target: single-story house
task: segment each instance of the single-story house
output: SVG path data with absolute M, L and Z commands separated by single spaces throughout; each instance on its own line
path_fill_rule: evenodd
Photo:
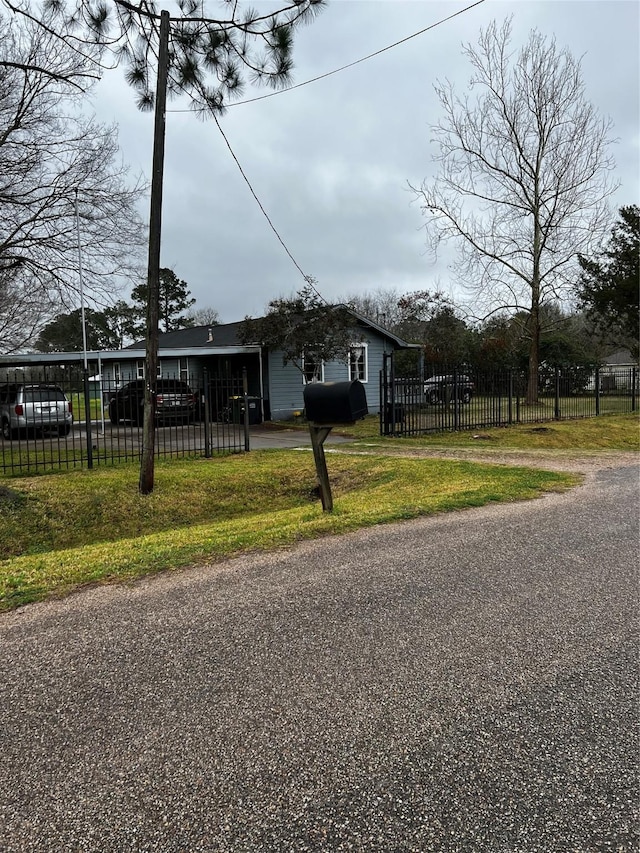
M 369 411 L 374 414 L 380 410 L 380 375 L 385 357 L 400 349 L 415 347 L 373 321 L 352 311 L 353 319 L 353 342 L 348 360 L 317 364 L 302 353 L 298 364 L 284 364 L 282 352 L 269 350 L 259 344 L 242 344 L 238 335 L 241 323 L 193 327 L 160 334 L 158 377 L 185 379 L 195 392 L 203 389 L 206 373 L 210 376 L 241 376 L 246 369 L 249 396 L 259 400 L 263 420 L 277 420 L 290 418 L 304 407 L 303 392 L 306 382 L 360 380 L 365 387 Z M 103 388 L 113 390 L 132 380 L 144 378 L 145 362 L 144 341 L 116 351 L 88 352 L 87 357 L 91 371 L 100 374 Z M 21 365 L 61 364 L 80 361 L 83 354 L 75 352 L 0 356 L 0 371 Z
M 603 358 L 598 371 L 600 391 L 610 393 L 631 391 L 635 383 L 635 392 L 640 391 L 640 372 L 637 361 L 633 357 L 629 350 L 619 350 Z M 596 375 L 595 370 L 589 378 L 586 387 L 590 391 L 594 391 L 596 387 Z

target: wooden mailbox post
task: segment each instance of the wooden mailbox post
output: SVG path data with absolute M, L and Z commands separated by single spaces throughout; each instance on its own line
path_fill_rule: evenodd
M 324 443 L 334 426 L 353 424 L 357 420 L 365 417 L 368 413 L 365 389 L 361 382 L 356 380 L 347 382 L 310 383 L 304 387 L 304 397 L 306 417 L 308 421 L 323 511 L 332 511 L 333 502 L 324 449 Z

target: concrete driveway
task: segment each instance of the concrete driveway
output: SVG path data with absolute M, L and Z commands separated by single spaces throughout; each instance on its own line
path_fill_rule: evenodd
M 126 851 L 299 853 L 303 851 L 489 851 L 493 853 L 639 850 L 638 824 L 638 466 L 593 472 L 583 487 L 527 503 L 489 506 L 302 544 L 294 549 L 173 573 L 128 586 L 95 588 L 61 601 L 34 605 L 0 619 L 0 850 L 114 853 Z
M 274 448 L 282 449 L 311 446 L 310 434 L 308 429 L 289 429 L 273 428 L 269 426 L 251 426 L 250 431 L 250 446 L 252 450 Z M 352 438 L 341 436 L 332 431 L 326 440 L 327 445 L 353 442 Z

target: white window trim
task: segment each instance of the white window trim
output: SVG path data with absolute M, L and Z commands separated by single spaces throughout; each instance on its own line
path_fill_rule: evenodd
M 305 353 L 303 352 L 301 356 L 302 378 L 302 385 L 313 384 L 308 382 L 307 381 L 304 370 L 305 360 Z M 325 366 L 324 362 L 322 359 L 320 362 L 320 378 L 311 381 L 324 382 Z
M 136 362 L 136 379 L 145 379 L 145 359 L 138 359 Z M 162 378 L 162 367 L 161 362 L 162 361 L 158 360 L 157 365 L 157 378 Z
M 368 382 L 368 368 L 369 364 L 368 351 L 368 342 L 353 342 L 350 347 L 348 358 L 348 373 L 350 381 L 355 379 L 359 379 L 359 377 L 353 377 L 351 367 L 351 350 L 355 348 L 362 348 L 364 356 L 364 378 L 359 380 L 364 384 Z
M 181 381 L 189 382 L 189 361 L 188 357 L 179 357 L 178 362 L 178 367 L 179 377 Z M 181 366 L 184 362 L 184 368 Z

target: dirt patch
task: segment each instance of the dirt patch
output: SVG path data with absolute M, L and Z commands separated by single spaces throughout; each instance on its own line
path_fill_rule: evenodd
M 0 486 L 0 506 L 5 505 L 17 505 L 22 503 L 26 499 L 24 495 L 17 492 L 5 486 Z
M 640 453 L 631 451 L 589 451 L 497 449 L 480 446 L 471 448 L 442 449 L 436 448 L 377 448 L 368 452 L 409 457 L 438 458 L 471 461 L 483 463 L 542 468 L 581 474 L 586 474 L 610 468 L 637 465 L 640 461 Z

